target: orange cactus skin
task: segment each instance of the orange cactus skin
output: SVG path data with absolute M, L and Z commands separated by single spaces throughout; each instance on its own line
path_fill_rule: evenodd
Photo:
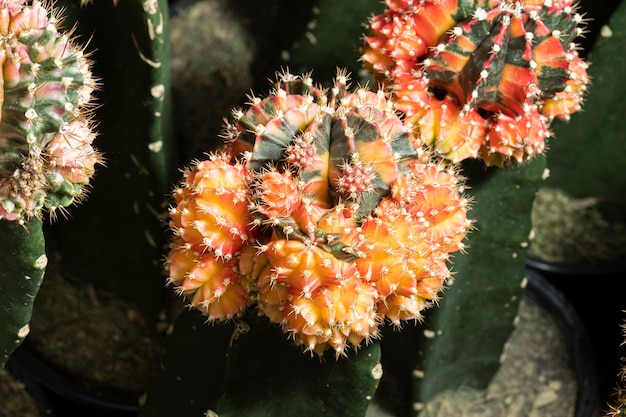
M 280 172 L 275 168 L 271 168 L 267 171 L 261 173 L 255 178 L 254 193 L 258 195 L 256 209 L 259 213 L 267 217 L 270 222 L 282 218 L 291 216 L 299 207 L 302 202 L 302 198 L 303 194 L 300 185 L 294 176 L 291 171 Z
M 246 177 L 246 168 L 242 165 L 231 165 L 227 154 L 214 155 L 208 160 L 197 162 L 193 168 L 186 171 L 183 186 L 176 189 L 174 195 L 177 205 L 170 209 L 171 222 L 170 226 L 176 235 L 180 236 L 189 248 L 199 252 L 211 251 L 218 256 L 233 257 L 240 248 L 254 238 L 254 232 L 252 226 L 252 217 L 248 209 L 248 199 Z
M 370 285 L 354 278 L 354 264 L 340 260 L 319 247 L 295 240 L 273 239 L 262 250 L 269 263 L 257 284 L 259 295 L 260 311 L 265 314 L 273 321 L 280 324 L 292 335 L 298 344 L 303 344 L 306 350 L 320 354 L 330 345 L 339 355 L 343 354 L 349 341 L 358 346 L 362 340 L 376 337 L 378 320 L 375 309 L 378 294 Z
M 537 111 L 530 111 L 516 117 L 511 117 L 504 115 L 499 115 L 489 131 L 487 145 L 481 151 L 484 160 L 493 165 L 502 165 L 504 158 L 516 160 L 518 162 L 523 162 L 530 157 L 540 154 L 544 151 L 545 140 L 549 135 L 546 125 L 545 117 Z
M 432 147 L 439 153 L 454 163 L 456 163 L 468 158 L 476 158 L 484 142 L 487 129 L 484 119 L 475 110 L 463 111 L 450 99 L 431 102 L 429 106 L 419 113 L 407 118 L 406 122 L 409 127 L 413 127 L 419 134 L 424 143 Z
M 582 109 L 583 96 L 590 81 L 587 72 L 588 64 L 575 53 L 569 66 L 570 74 L 570 78 L 566 82 L 566 86 L 564 90 L 556 93 L 554 97 L 546 99 L 540 112 L 550 119 L 559 118 L 557 119 L 568 120 L 572 114 Z
M 238 261 L 235 257 L 229 260 L 216 257 L 211 251 L 203 254 L 187 249 L 184 245 L 178 246 L 174 243 L 168 258 L 168 264 L 172 265 L 168 282 L 175 286 L 178 293 L 189 297 L 190 305 L 198 309 L 211 320 L 221 321 L 230 319 L 241 314 L 248 303 L 247 297 L 248 293 L 244 280 L 240 278 L 237 266 Z
M 445 1 L 388 1 L 386 12 L 370 19 L 370 31 L 361 54 L 365 65 L 382 81 L 391 86 L 397 98 L 398 109 L 406 114 L 406 119 L 416 136 L 420 136 L 442 156 L 454 162 L 469 158 L 482 158 L 486 164 L 504 165 L 514 161 L 522 162 L 534 157 L 543 145 L 550 121 L 555 118 L 566 119 L 580 109 L 589 79 L 586 73 L 587 65 L 578 57 L 573 40 L 583 32 L 583 18 L 577 13 L 572 1 L 518 0 L 478 0 L 473 2 Z M 539 135 L 529 140 L 535 145 L 527 146 L 516 141 L 501 141 L 496 144 L 488 143 L 495 133 L 488 134 L 498 123 L 499 114 L 514 118 L 523 117 L 544 125 L 533 130 Z M 467 112 L 476 112 L 481 117 L 471 117 L 472 123 L 482 123 L 482 128 L 474 129 L 470 146 L 462 146 L 460 138 L 467 136 Z M 449 110 L 454 107 L 461 109 L 443 117 L 441 100 Z M 546 116 L 540 119 L 534 115 L 535 110 Z M 434 126 L 441 120 L 442 127 Z

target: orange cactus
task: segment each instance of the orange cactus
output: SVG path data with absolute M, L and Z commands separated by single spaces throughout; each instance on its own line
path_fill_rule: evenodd
M 462 195 L 462 182 L 455 171 L 442 164 L 432 163 L 430 155 L 396 115 L 394 104 L 383 91 L 373 92 L 362 88 L 350 93 L 345 75 L 339 73 L 334 88 L 325 91 L 313 86 L 309 78 L 285 74 L 269 97 L 251 100 L 250 109 L 233 112 L 235 120 L 226 126 L 224 150 L 186 171 L 181 185 L 173 192 L 177 205 L 171 209 L 171 227 L 174 233 L 168 264 L 171 282 L 213 321 L 233 318 L 254 303 L 257 311 L 278 325 L 306 350 L 319 355 L 331 348 L 340 357 L 348 349 L 378 336 L 381 323 L 421 319 L 421 311 L 433 303 L 451 274 L 447 262 L 451 253 L 459 250 L 471 223 L 467 218 L 467 201 Z

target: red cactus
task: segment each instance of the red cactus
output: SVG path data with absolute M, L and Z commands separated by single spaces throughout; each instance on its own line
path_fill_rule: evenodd
M 488 164 L 502 165 L 512 160 L 522 162 L 542 151 L 548 125 L 553 118 L 566 119 L 580 108 L 587 83 L 586 64 L 578 57 L 573 39 L 582 33 L 582 17 L 577 13 L 571 1 L 519 0 L 478 0 L 470 2 L 431 0 L 407 1 L 387 1 L 387 11 L 369 20 L 370 33 L 365 39 L 363 58 L 366 67 L 391 86 L 398 99 L 397 107 L 406 114 L 406 121 L 425 142 L 446 158 L 456 162 L 468 158 L 482 157 Z M 493 130 L 498 128 L 502 116 L 531 122 L 537 135 L 524 141 L 507 140 Z

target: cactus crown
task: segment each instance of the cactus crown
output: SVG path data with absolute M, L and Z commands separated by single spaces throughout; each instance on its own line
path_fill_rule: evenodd
M 578 56 L 574 39 L 583 33 L 583 19 L 571 1 L 532 0 L 522 1 L 502 0 L 390 1 L 386 11 L 369 22 L 370 34 L 365 40 L 363 59 L 367 67 L 381 78 L 392 84 L 398 100 L 398 107 L 408 116 L 407 121 L 427 144 L 434 146 L 440 154 L 454 161 L 479 157 L 489 164 L 502 165 L 512 160 L 522 162 L 543 151 L 550 121 L 555 118 L 567 119 L 580 108 L 588 80 L 584 61 Z
M 303 192 L 313 198 L 313 202 L 330 208 L 340 203 L 358 208 L 359 213 L 366 214 L 374 208 L 383 196 L 389 193 L 390 184 L 420 152 L 413 138 L 396 117 L 392 103 L 382 91 L 376 93 L 361 87 L 350 94 L 346 73 L 339 72 L 332 88 L 324 90 L 311 84 L 310 76 L 297 77 L 290 74 L 282 74 L 274 91 L 265 99 L 251 98 L 252 104 L 248 112 L 240 114 L 231 130 L 236 129 L 236 141 L 231 145 L 239 152 L 246 150 L 250 166 L 255 174 L 267 170 L 286 172 L 299 176 Z
M 29 217 L 40 216 L 44 206 L 53 212 L 70 204 L 83 196 L 83 189 L 93 174 L 95 164 L 100 161 L 100 156 L 91 145 L 95 135 L 92 131 L 90 117 L 90 102 L 95 83 L 90 70 L 90 63 L 81 50 L 67 35 L 58 32 L 56 19 L 37 1 L 27 4 L 22 0 L 3 1 L 0 10 L 0 61 L 3 73 L 0 128 L 0 219 L 15 220 L 21 223 Z
M 377 336 L 379 325 L 386 319 L 398 324 L 403 320 L 420 319 L 422 310 L 431 304 L 450 275 L 447 262 L 450 253 L 459 250 L 470 223 L 466 216 L 467 200 L 462 197 L 461 181 L 453 169 L 432 161 L 395 113 L 391 99 L 381 91 L 375 92 L 360 87 L 350 92 L 347 74 L 340 72 L 329 90 L 314 86 L 309 75 L 281 74 L 273 91 L 266 98 L 251 97 L 247 110 L 234 110 L 232 121 L 225 126 L 226 147 L 186 172 L 184 181 L 175 193 L 177 205 L 170 210 L 174 235 L 168 260 L 171 282 L 212 320 L 228 319 L 239 315 L 251 304 L 311 352 L 321 353 L 330 346 L 341 356 L 347 347 Z

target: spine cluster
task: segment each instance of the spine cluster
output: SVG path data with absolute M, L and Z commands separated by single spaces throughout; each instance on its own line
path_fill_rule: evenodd
M 0 2 L 0 65 L 3 73 L 0 95 L 0 218 L 21 223 L 33 216 L 40 217 L 43 209 L 48 208 L 51 213 L 81 199 L 97 164 L 101 159 L 99 154 L 92 146 L 95 135 L 92 129 L 90 102 L 95 83 L 92 77 L 89 60 L 85 57 L 82 50 L 68 35 L 60 33 L 57 26 L 59 22 L 40 1 L 6 0 Z
M 241 314 L 250 305 L 279 325 L 303 348 L 321 355 L 328 348 L 342 355 L 349 345 L 355 346 L 378 335 L 379 326 L 387 319 L 397 325 L 406 320 L 420 320 L 422 311 L 433 303 L 451 275 L 448 262 L 450 254 L 463 248 L 463 240 L 472 223 L 467 217 L 468 201 L 463 195 L 462 180 L 451 166 L 433 160 L 396 114 L 392 101 L 385 93 L 359 88 L 350 92 L 346 75 L 340 73 L 329 90 L 315 86 L 309 77 L 282 74 L 273 91 L 266 98 L 251 97 L 247 109 L 235 110 L 225 129 L 226 147 L 188 169 L 174 195 L 176 204 L 170 209 L 173 237 L 168 258 L 169 281 L 211 320 L 227 320 Z
M 549 124 L 554 118 L 567 119 L 580 108 L 588 82 L 587 65 L 578 55 L 574 39 L 583 32 L 583 19 L 570 0 L 388 0 L 385 12 L 371 18 L 362 57 L 366 66 L 393 89 L 399 109 L 406 114 L 405 122 L 427 144 L 435 148 L 439 154 L 455 162 L 470 158 L 481 158 L 489 165 L 503 165 L 511 161 L 522 162 L 542 152 L 549 133 Z

